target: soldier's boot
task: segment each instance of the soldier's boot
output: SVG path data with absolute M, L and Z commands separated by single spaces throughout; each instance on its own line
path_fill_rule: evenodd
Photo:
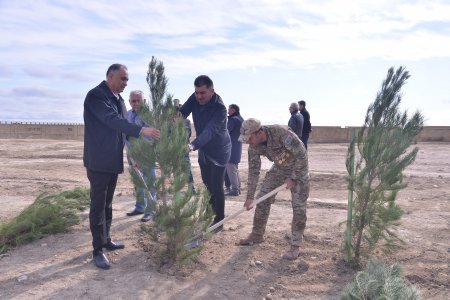
M 262 243 L 264 240 L 263 236 L 261 236 L 257 235 L 252 232 L 247 238 L 241 239 L 240 238 L 239 245 L 246 246 L 253 246 L 251 245 Z
M 264 202 L 262 202 L 257 205 L 255 211 L 253 223 L 253 229 L 251 234 L 247 238 L 239 240 L 239 245 L 251 245 L 264 242 L 263 238 L 270 211 L 271 204 L 268 199 Z
M 300 247 L 298 246 L 291 245 L 290 247 L 283 256 L 283 258 L 289 260 L 293 260 L 297 259 L 300 253 Z

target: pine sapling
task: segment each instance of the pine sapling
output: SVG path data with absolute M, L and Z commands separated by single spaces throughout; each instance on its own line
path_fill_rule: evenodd
M 383 82 L 374 102 L 368 108 L 364 124 L 358 133 L 355 142 L 358 152 L 354 155 L 350 154 L 351 146 L 347 156 L 348 178 L 349 188 L 355 195 L 352 205 L 347 208 L 352 210 L 351 219 L 351 228 L 346 230 L 352 232 L 352 247 L 348 248 L 348 240 L 346 252 L 349 261 L 349 248 L 352 252 L 351 262 L 359 264 L 361 255 L 368 256 L 382 241 L 383 251 L 392 251 L 402 244 L 402 240 L 398 237 L 395 230 L 398 225 L 403 212 L 395 202 L 399 191 L 406 187 L 403 174 L 404 169 L 414 161 L 418 151 L 417 147 L 411 148 L 423 127 L 424 118 L 420 112 L 416 112 L 410 119 L 406 113 L 400 111 L 401 96 L 400 92 L 402 87 L 410 76 L 403 66 L 395 70 L 391 67 L 388 72 L 387 77 Z M 351 158 L 356 156 L 355 173 L 352 175 Z
M 186 129 L 182 118 L 177 116 L 177 110 L 172 100 L 172 96 L 167 94 L 166 89 L 168 81 L 164 73 L 165 71 L 163 63 L 154 58 L 150 62 L 147 76 L 151 97 L 151 101 L 139 109 L 138 114 L 146 124 L 160 129 L 161 140 L 157 141 L 151 141 L 141 138 L 132 140 L 129 152 L 135 162 L 143 168 L 159 167 L 159 173 L 157 177 L 148 177 L 144 185 L 141 179 L 132 174 L 134 184 L 139 187 L 154 187 L 157 193 L 158 200 L 154 204 L 153 223 L 147 231 L 155 238 L 161 236 L 157 233 L 163 232 L 163 241 L 166 247 L 162 254 L 165 262 L 182 262 L 191 259 L 202 248 L 192 249 L 187 249 L 183 246 L 188 243 L 191 237 L 206 229 L 211 220 L 212 213 L 209 204 L 209 199 L 205 190 L 194 196 L 192 188 L 188 186 L 189 165 L 187 163 L 186 156 L 189 152 L 187 141 Z

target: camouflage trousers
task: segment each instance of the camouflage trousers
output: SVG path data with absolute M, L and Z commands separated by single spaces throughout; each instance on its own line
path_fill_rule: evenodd
M 309 176 L 307 175 L 302 178 L 303 179 L 297 180 L 296 186 L 291 189 L 293 216 L 291 228 L 292 234 L 291 241 L 291 245 L 295 246 L 299 246 L 302 240 L 307 218 L 306 212 L 307 202 L 309 195 Z M 293 170 L 281 168 L 275 165 L 274 164 L 268 172 L 267 172 L 263 181 L 262 186 L 256 198 L 259 198 L 272 191 L 284 183 L 286 179 L 290 177 Z M 276 194 L 256 206 L 253 223 L 253 234 L 261 237 L 264 235 L 270 211 L 271 206 L 275 201 Z

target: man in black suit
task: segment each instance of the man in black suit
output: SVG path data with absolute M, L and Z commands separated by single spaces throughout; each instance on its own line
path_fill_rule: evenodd
M 112 201 L 119 173 L 123 173 L 123 151 L 126 135 L 137 137 L 143 135 L 159 140 L 159 129 L 146 127 L 146 128 L 128 122 L 126 115 L 127 112 L 124 101 L 120 94 L 128 84 L 128 71 L 126 66 L 121 64 L 113 64 L 107 69 L 106 80 L 88 92 L 84 104 L 84 122 L 85 126 L 84 139 L 84 150 L 83 161 L 87 171 L 87 176 L 90 182 L 90 210 L 89 214 L 90 228 L 93 239 L 93 256 L 96 266 L 103 269 L 109 269 L 110 264 L 103 252 L 103 248 L 110 250 L 124 249 L 124 244 L 113 242 L 110 237 L 110 228 L 112 220 Z
M 303 117 L 304 121 L 302 132 L 301 139 L 305 146 L 305 149 L 307 149 L 309 136 L 312 131 L 312 128 L 310 120 L 310 115 L 308 111 L 307 111 L 305 107 L 307 103 L 303 100 L 299 101 L 298 102 L 299 106 L 299 110 Z

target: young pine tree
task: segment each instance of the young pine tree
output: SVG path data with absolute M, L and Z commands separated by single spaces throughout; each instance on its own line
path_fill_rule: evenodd
M 372 258 L 368 263 L 366 269 L 357 273 L 352 282 L 347 285 L 341 293 L 340 298 L 342 300 L 375 299 L 393 299 L 416 300 L 421 300 L 421 295 L 420 290 L 413 286 L 405 284 L 404 278 L 399 264 L 394 264 L 390 266 L 386 266 L 380 261 Z
M 160 174 L 155 178 L 149 177 L 145 182 L 132 171 L 133 182 L 138 187 L 154 187 L 157 192 L 158 199 L 155 203 L 153 221 L 148 232 L 154 237 L 158 236 L 157 232 L 164 231 L 164 241 L 166 245 L 163 255 L 164 261 L 170 263 L 187 261 L 202 248 L 186 250 L 184 246 L 199 231 L 205 231 L 211 220 L 211 214 L 207 195 L 205 190 L 197 196 L 193 197 L 192 189 L 187 187 L 189 167 L 186 160 L 188 152 L 186 129 L 182 118 L 176 116 L 176 108 L 173 103 L 171 95 L 167 95 L 166 89 L 168 81 L 164 73 L 164 64 L 153 57 L 149 64 L 147 79 L 150 88 L 151 98 L 151 107 L 147 104 L 140 108 L 138 113 L 144 122 L 150 126 L 159 128 L 161 137 L 159 141 L 151 141 L 141 138 L 132 140 L 129 153 L 140 168 L 160 167 Z
M 364 124 L 350 144 L 346 162 L 348 173 L 348 186 L 355 196 L 348 208 L 351 212 L 351 222 L 347 223 L 347 232 L 352 232 L 345 241 L 346 260 L 359 265 L 361 255 L 367 256 L 383 241 L 383 250 L 387 251 L 395 249 L 402 241 L 396 234 L 395 230 L 403 212 L 396 203 L 397 193 L 407 185 L 403 181 L 403 170 L 414 161 L 418 151 L 417 147 L 410 149 L 411 145 L 415 143 L 417 136 L 423 128 L 424 118 L 421 113 L 417 112 L 409 119 L 407 113 L 400 111 L 401 96 L 400 92 L 402 87 L 410 76 L 403 66 L 395 70 L 390 68 L 380 90 L 377 95 L 375 100 L 368 108 Z M 356 144 L 358 153 L 351 154 Z M 353 170 L 352 161 L 356 157 L 355 169 Z

